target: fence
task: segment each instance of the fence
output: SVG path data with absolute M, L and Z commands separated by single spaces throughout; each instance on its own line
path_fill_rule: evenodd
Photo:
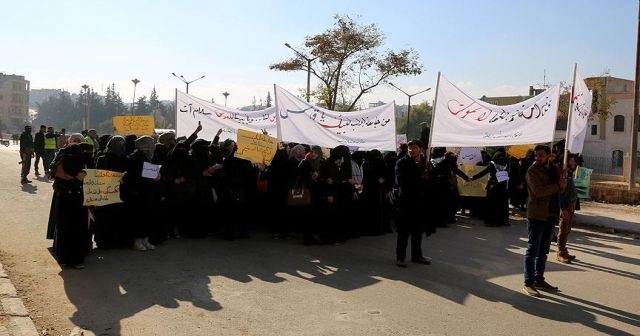
M 584 162 L 584 167 L 593 169 L 595 174 L 616 175 L 623 176 L 623 157 L 621 156 L 619 157 L 614 155 L 612 156 L 595 157 L 591 156 L 583 156 Z M 640 161 L 636 171 L 636 176 L 640 176 Z

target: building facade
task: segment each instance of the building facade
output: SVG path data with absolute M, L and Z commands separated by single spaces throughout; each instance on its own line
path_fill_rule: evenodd
M 24 127 L 29 121 L 29 97 L 30 83 L 24 76 L 16 75 L 9 75 L 0 73 L 0 130 L 3 132 L 8 132 L 12 133 L 21 132 Z
M 592 117 L 588 123 L 584 146 L 582 154 L 588 167 L 595 169 L 598 173 L 618 175 L 622 174 L 624 165 L 630 158 L 630 151 L 632 132 L 632 126 L 634 90 L 634 81 L 609 76 L 586 78 L 585 80 L 594 97 L 592 107 Z M 566 132 L 556 131 L 556 137 L 561 139 L 565 137 Z

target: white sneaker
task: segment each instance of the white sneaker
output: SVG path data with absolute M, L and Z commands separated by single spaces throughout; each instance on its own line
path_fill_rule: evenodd
M 155 246 L 151 244 L 148 240 L 148 237 L 144 237 L 146 238 L 142 239 L 142 243 L 147 250 L 155 250 Z
M 146 251 L 147 249 L 144 244 L 143 241 L 143 239 L 135 239 L 133 246 L 133 249 L 137 251 Z

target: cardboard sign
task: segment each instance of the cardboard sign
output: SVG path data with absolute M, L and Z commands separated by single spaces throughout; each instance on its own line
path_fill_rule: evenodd
M 86 175 L 83 181 L 83 189 L 84 197 L 83 206 L 102 206 L 117 203 L 122 203 L 120 196 L 120 180 L 124 174 L 122 173 L 105 170 L 95 169 L 85 169 Z
M 143 164 L 143 168 L 141 176 L 147 178 L 153 179 L 155 180 L 157 178 L 160 171 L 161 165 L 156 165 L 145 161 Z
M 589 199 L 590 189 L 590 177 L 594 170 L 587 168 L 581 167 L 577 167 L 574 174 L 574 183 L 576 190 L 578 194 L 578 198 L 583 199 Z
M 481 197 L 486 197 L 486 187 L 488 183 L 489 175 L 488 174 L 479 179 L 469 182 L 468 182 L 456 175 L 458 182 L 458 187 L 460 196 Z M 461 165 L 460 168 L 467 176 L 471 177 L 480 172 L 486 168 L 486 166 Z
M 515 145 L 517 146 L 512 146 L 508 148 L 507 154 L 517 159 L 522 159 L 526 157 L 529 150 L 535 149 L 535 145 Z
M 154 135 L 155 126 L 154 117 L 151 115 L 144 115 L 142 116 L 114 116 L 112 120 L 114 128 L 116 134 L 124 136 L 133 134 L 138 136 L 147 135 Z
M 236 157 L 242 158 L 257 163 L 269 165 L 277 150 L 278 146 L 278 139 L 261 133 L 253 132 L 241 129 L 238 129 L 237 134 L 237 146 Z
M 497 181 L 500 183 L 501 182 L 507 181 L 509 180 L 509 176 L 507 171 L 497 171 L 496 174 Z
M 479 148 L 471 147 L 464 147 L 460 149 L 458 157 L 458 164 L 467 165 L 475 165 L 483 161 L 481 151 Z

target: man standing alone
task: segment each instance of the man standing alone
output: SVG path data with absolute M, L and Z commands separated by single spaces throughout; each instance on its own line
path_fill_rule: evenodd
M 561 178 L 559 170 L 550 159 L 550 150 L 549 146 L 537 145 L 535 149 L 535 163 L 527 170 L 526 177 L 529 196 L 527 204 L 527 223 L 528 237 L 527 248 L 524 260 L 524 286 L 522 290 L 525 294 L 532 296 L 539 295 L 538 289 L 548 291 L 556 291 L 559 289 L 545 281 L 544 273 L 552 235 L 555 225 L 554 219 L 557 218 L 554 214 L 559 206 L 558 201 L 558 193 L 566 187 L 566 179 Z
M 40 175 L 39 170 L 40 159 L 42 159 L 44 169 L 45 173 L 48 169 L 45 162 L 44 158 L 45 142 L 44 136 L 46 131 L 46 126 L 41 124 L 39 131 L 35 134 L 34 138 L 34 142 L 35 162 L 34 167 L 35 175 L 38 176 Z
M 31 183 L 31 181 L 27 179 L 30 170 L 31 160 L 34 150 L 34 143 L 32 133 L 31 135 L 32 130 L 31 126 L 28 125 L 24 127 L 24 132 L 20 136 L 20 152 L 22 168 L 21 173 L 21 184 Z
M 400 267 L 407 267 L 405 259 L 409 237 L 411 237 L 411 261 L 415 263 L 424 264 L 431 264 L 431 259 L 423 256 L 421 247 L 422 235 L 425 229 L 421 220 L 416 220 L 415 215 L 427 204 L 426 197 L 426 159 L 421 155 L 422 145 L 421 141 L 417 140 L 413 140 L 408 143 L 408 153 L 397 161 L 395 168 L 396 180 L 398 191 L 397 204 L 398 208 L 397 229 L 396 265 Z

